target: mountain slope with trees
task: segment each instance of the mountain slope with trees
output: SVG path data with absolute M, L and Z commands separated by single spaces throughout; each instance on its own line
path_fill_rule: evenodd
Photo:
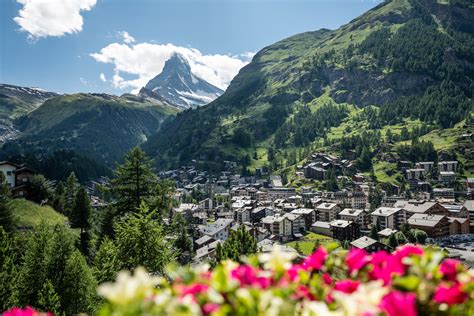
M 37 109 L 17 119 L 15 124 L 22 134 L 16 140 L 6 143 L 3 148 L 3 156 L 33 153 L 34 154 L 51 154 L 60 150 L 71 150 L 106 165 L 111 166 L 133 147 L 144 142 L 149 136 L 157 131 L 164 120 L 178 112 L 177 108 L 163 102 L 151 102 L 132 95 L 126 95 L 119 97 L 102 94 L 76 94 L 56 97 L 48 100 Z
M 285 166 L 283 162 L 298 159 L 306 150 L 320 146 L 328 141 L 328 134 L 357 113 L 359 119 L 366 122 L 363 131 L 384 132 L 387 127 L 404 124 L 409 120 L 418 122 L 419 137 L 432 130 L 448 128 L 465 118 L 473 108 L 474 74 L 474 9 L 472 2 L 464 0 L 439 1 L 433 0 L 393 0 L 385 2 L 336 30 L 322 30 L 300 34 L 271 45 L 258 52 L 251 63 L 242 69 L 232 82 L 225 94 L 207 106 L 178 114 L 176 119 L 167 121 L 158 133 L 150 138 L 143 146 L 146 152 L 155 158 L 158 167 L 163 168 L 182 165 L 195 158 L 203 161 L 208 168 L 220 169 L 223 160 L 238 160 L 244 165 L 260 166 L 265 165 L 277 169 Z

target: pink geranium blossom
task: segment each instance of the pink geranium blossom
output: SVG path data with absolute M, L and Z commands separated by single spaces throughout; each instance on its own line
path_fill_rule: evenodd
M 322 247 L 319 247 L 314 253 L 305 259 L 302 265 L 302 267 L 306 270 L 320 270 L 323 265 L 324 265 L 326 258 L 328 255 L 327 251 Z
M 467 296 L 468 295 L 461 290 L 461 284 L 457 284 L 450 287 L 448 286 L 441 285 L 437 288 L 433 298 L 435 302 L 440 303 L 445 303 L 449 305 L 452 305 L 462 303 L 466 300 Z
M 352 248 L 349 252 L 346 257 L 346 263 L 351 274 L 353 271 L 357 271 L 361 269 L 370 262 L 370 258 L 365 251 L 357 248 Z
M 335 290 L 349 294 L 354 292 L 358 289 L 360 282 L 347 279 L 349 280 L 344 280 L 340 281 L 335 284 L 334 289 Z
M 197 283 L 199 284 L 187 285 L 180 285 L 176 287 L 176 288 L 178 292 L 183 297 L 189 295 L 195 296 L 198 294 L 206 292 L 208 290 L 209 286 L 204 284 L 201 284 Z
M 218 304 L 212 303 L 206 303 L 202 308 L 204 314 L 207 315 L 211 314 L 213 312 L 218 310 L 220 306 Z
M 414 316 L 418 315 L 416 305 L 416 295 L 413 293 L 405 293 L 394 291 L 384 296 L 380 305 L 380 308 L 387 313 L 388 316 Z
M 49 312 L 47 313 L 42 313 L 33 309 L 34 308 L 28 307 L 24 308 L 24 309 L 16 307 L 14 307 L 9 310 L 2 313 L 3 316 L 41 316 L 39 315 L 53 316 L 53 314 Z
M 456 280 L 457 271 L 459 266 L 460 266 L 460 262 L 456 260 L 447 258 L 441 264 L 439 269 L 445 279 L 452 281 Z

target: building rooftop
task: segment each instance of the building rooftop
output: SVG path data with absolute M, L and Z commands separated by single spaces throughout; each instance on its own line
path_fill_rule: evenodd
M 386 217 L 387 217 L 397 213 L 401 210 L 401 208 L 393 207 L 380 207 L 370 214 L 377 216 Z
M 353 223 L 352 221 L 343 220 L 339 219 L 335 220 L 334 220 L 329 223 L 330 227 L 336 227 L 343 228 L 347 227 Z
M 341 216 L 357 216 L 361 215 L 364 211 L 363 209 L 359 209 L 345 208 L 338 214 Z
M 361 237 L 351 242 L 351 245 L 356 248 L 363 249 L 364 249 L 374 244 L 378 243 L 378 241 L 366 236 L 362 237 Z
M 416 213 L 418 214 L 413 214 L 408 220 L 408 224 L 418 226 L 435 227 L 445 216 L 441 215 L 425 214 L 420 214 Z

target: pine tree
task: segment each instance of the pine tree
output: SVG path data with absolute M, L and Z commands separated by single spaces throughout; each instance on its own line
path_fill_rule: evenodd
M 36 306 L 39 309 L 46 312 L 50 312 L 54 315 L 59 314 L 60 310 L 60 301 L 59 297 L 54 288 L 49 278 L 44 284 L 38 296 L 38 302 Z
M 377 227 L 375 226 L 377 225 L 373 225 L 371 228 L 370 232 L 369 237 L 375 240 L 379 240 L 378 231 Z
M 74 206 L 71 211 L 70 217 L 70 222 L 71 228 L 80 228 L 80 236 L 81 250 L 84 254 L 88 254 L 88 245 L 90 224 L 89 220 L 92 209 L 90 199 L 87 192 L 85 188 L 81 186 L 78 190 L 74 202 Z
M 0 310 L 4 311 L 13 306 L 16 305 L 16 283 L 17 271 L 16 267 L 14 263 L 14 254 L 12 250 L 12 246 L 8 235 L 2 227 L 0 227 Z
M 80 313 L 84 313 L 91 312 L 96 298 L 95 290 L 97 285 L 96 281 L 93 276 L 92 272 L 87 263 L 84 257 L 80 252 L 76 250 L 70 256 L 66 262 L 64 273 L 64 283 L 68 285 L 61 294 L 61 299 L 63 307 L 63 311 L 68 315 L 74 315 Z
M 165 265 L 174 259 L 175 255 L 164 237 L 163 228 L 154 218 L 156 212 L 150 212 L 144 201 L 137 212 L 128 214 L 127 216 L 116 222 L 114 226 L 115 234 L 115 243 L 118 249 L 118 258 L 123 264 L 123 268 L 131 270 L 138 266 L 143 266 L 152 273 L 162 273 Z
M 115 179 L 112 180 L 111 187 L 116 199 L 117 210 L 119 214 L 123 214 L 136 211 L 140 206 L 141 202 L 148 199 L 152 194 L 153 189 L 156 183 L 156 176 L 152 170 L 152 162 L 139 147 L 134 147 L 125 157 L 125 161 L 122 165 L 118 165 L 115 171 Z
M 158 215 L 162 217 L 166 217 L 171 218 L 172 216 L 173 199 L 172 195 L 175 190 L 175 185 L 173 181 L 167 179 L 161 180 L 157 182 L 152 193 L 153 195 L 151 199 L 150 206 L 152 209 L 156 209 L 158 211 Z
M 74 203 L 77 191 L 79 187 L 79 184 L 76 177 L 74 172 L 71 172 L 66 181 L 66 183 L 64 191 L 65 200 L 64 213 L 66 216 L 69 216 L 74 206 Z
M 104 282 L 113 281 L 115 278 L 118 271 L 120 271 L 122 265 L 118 258 L 118 250 L 113 241 L 106 237 L 102 242 L 98 250 L 95 255 L 93 263 L 93 273 L 96 279 L 99 284 Z
M 13 221 L 13 217 L 10 209 L 7 204 L 9 198 L 11 193 L 9 185 L 6 182 L 4 174 L 0 171 L 0 226 L 7 232 L 13 231 L 14 226 Z
M 396 237 L 395 234 L 391 234 L 389 237 L 388 242 L 389 246 L 393 248 L 396 248 L 398 246 L 398 242 Z
M 42 175 L 34 175 L 28 183 L 28 198 L 37 203 L 41 203 L 49 199 L 51 195 L 51 189 L 49 184 L 45 177 Z

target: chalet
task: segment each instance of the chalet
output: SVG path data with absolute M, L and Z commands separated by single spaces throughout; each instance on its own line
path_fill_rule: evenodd
M 415 168 L 417 169 L 407 169 L 405 172 L 407 181 L 408 180 L 421 180 L 423 179 L 426 172 L 425 169 L 419 168 Z
M 6 162 L 0 162 L 0 172 L 4 173 L 6 183 L 11 187 L 13 197 L 27 197 L 28 193 L 28 184 L 35 173 L 35 171 L 23 165 L 20 165 L 4 161 Z
M 449 223 L 449 231 L 450 235 L 465 234 L 469 234 L 470 232 L 470 225 L 469 220 L 468 218 L 464 218 L 448 217 Z
M 304 221 L 305 230 L 310 230 L 313 223 L 316 222 L 316 212 L 314 209 L 304 208 L 300 208 L 292 211 L 290 212 L 293 214 L 301 215 L 303 217 Z
M 455 172 L 457 171 L 458 163 L 457 161 L 442 161 L 438 162 L 438 171 L 441 172 Z
M 420 169 L 424 169 L 426 174 L 427 173 L 430 172 L 432 169 L 433 171 L 434 164 L 435 163 L 431 161 L 429 162 L 419 162 L 415 164 L 415 168 Z
M 470 232 L 473 233 L 474 233 L 474 200 L 466 200 L 463 205 L 467 210 L 469 214 L 470 226 Z
M 299 214 L 288 213 L 284 215 L 285 221 L 285 226 L 289 228 L 289 230 L 288 235 L 292 235 L 294 236 L 298 234 L 300 234 L 306 230 L 305 223 L 303 216 Z
M 341 209 L 339 205 L 335 203 L 320 203 L 316 208 L 316 210 L 318 214 L 318 220 L 323 221 L 329 222 L 337 218 L 337 216 Z
M 332 232 L 330 226 L 330 222 L 318 221 L 311 225 L 311 231 L 318 234 L 330 237 L 332 237 Z
M 392 235 L 398 232 L 398 230 L 394 230 L 389 228 L 385 228 L 377 233 L 381 238 L 388 238 Z
M 358 224 L 360 228 L 364 229 L 368 228 L 369 222 L 369 217 L 367 213 L 366 213 L 364 209 L 359 209 L 345 208 L 339 213 L 338 217 L 343 220 L 353 221 Z
M 439 182 L 440 182 L 446 185 L 450 185 L 454 183 L 456 178 L 456 175 L 454 171 L 440 171 L 439 174 L 439 179 L 438 177 Z
M 359 228 L 357 224 L 352 221 L 340 220 L 334 220 L 329 223 L 331 232 L 332 232 L 332 237 L 341 241 L 345 240 L 349 240 L 350 241 L 355 239 L 359 237 Z
M 449 215 L 448 210 L 444 206 L 437 202 L 420 200 L 421 201 L 415 200 L 405 200 L 395 203 L 394 207 L 403 208 L 405 211 L 408 217 L 416 213 L 421 214 L 432 214 Z
M 320 167 L 318 167 L 316 163 L 310 163 L 310 164 L 304 167 L 304 176 L 309 179 L 320 180 L 320 181 L 326 179 L 326 175 L 327 171 L 324 169 Z
M 450 229 L 450 225 L 448 217 L 443 215 L 425 214 L 421 213 L 417 213 L 408 218 L 408 223 L 411 228 L 419 229 L 425 231 L 430 238 L 442 238 L 448 236 Z
M 405 213 L 403 209 L 395 207 L 380 207 L 371 213 L 373 225 L 377 227 L 382 230 L 386 228 L 395 229 L 399 229 L 405 221 Z
M 433 198 L 438 199 L 442 198 L 443 199 L 450 199 L 454 200 L 455 196 L 454 195 L 454 189 L 452 188 L 434 188 L 433 191 Z
M 201 235 L 206 235 L 211 237 L 215 239 L 216 240 L 220 240 L 224 241 L 228 238 L 230 230 L 230 228 L 233 223 L 233 219 L 225 219 L 219 218 L 221 219 L 216 220 L 216 222 L 210 224 L 198 226 L 199 231 Z
M 371 253 L 383 250 L 388 251 L 392 248 L 378 241 L 366 236 L 363 236 L 351 242 L 350 245 L 355 248 L 362 249 L 369 253 Z

